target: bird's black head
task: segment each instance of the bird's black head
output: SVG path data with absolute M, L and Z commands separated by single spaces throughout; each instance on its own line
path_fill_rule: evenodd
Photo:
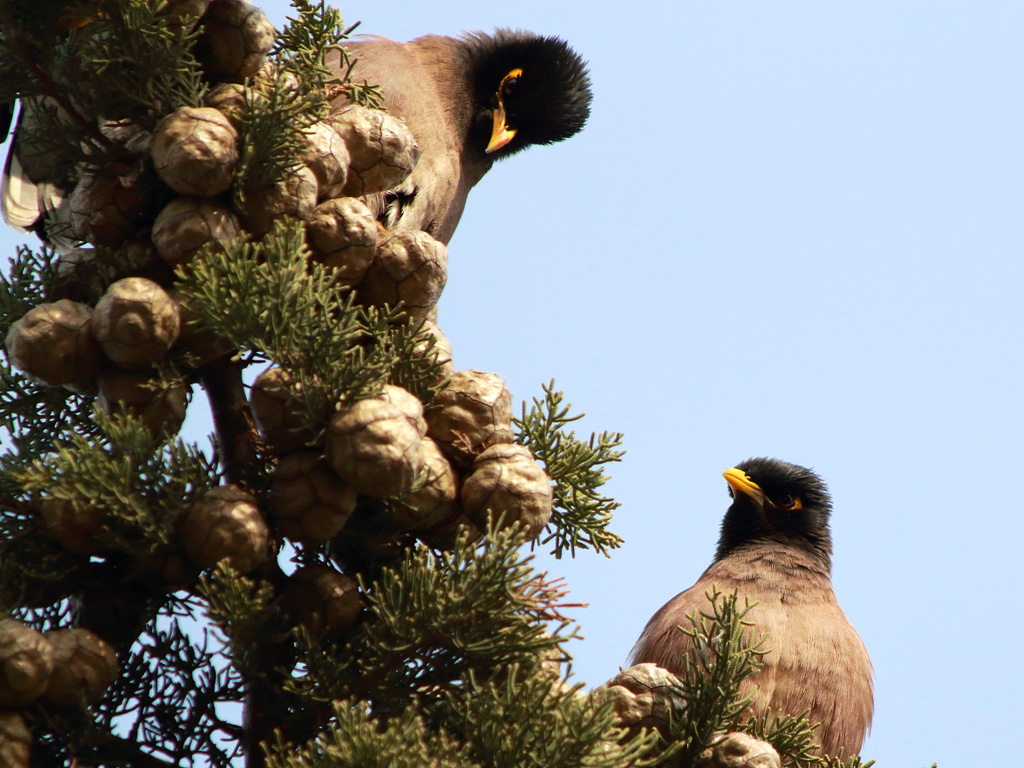
M 832 550 L 829 523 L 832 505 L 829 493 L 823 481 L 811 470 L 775 459 L 756 458 L 747 460 L 724 472 L 733 501 L 723 520 L 716 558 L 721 559 L 734 550 L 748 544 L 770 541 L 777 541 L 795 546 L 815 556 L 828 570 Z
M 556 37 L 545 37 L 521 30 L 498 29 L 493 35 L 474 33 L 463 37 L 470 63 L 470 81 L 475 94 L 476 113 L 472 127 L 471 141 L 494 160 L 510 155 L 534 144 L 548 144 L 568 138 L 580 131 L 589 116 L 592 97 L 590 79 L 584 60 L 563 40 Z

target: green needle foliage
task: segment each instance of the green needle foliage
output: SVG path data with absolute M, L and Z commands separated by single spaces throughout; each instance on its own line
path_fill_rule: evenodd
M 622 443 L 622 434 L 606 432 L 591 436 L 587 442 L 580 441 L 572 431 L 565 431 L 566 425 L 582 418 L 585 414 L 569 415 L 570 404 L 562 405 L 564 393 L 555 391 L 553 381 L 543 386 L 544 400 L 535 398 L 529 412 L 524 402 L 521 417 L 512 420 L 517 432 L 517 442 L 529 447 L 537 459 L 543 462 L 554 483 L 554 509 L 549 533 L 542 543 L 553 542 L 553 553 L 559 558 L 567 549 L 573 557 L 577 548 L 594 550 L 605 555 L 622 544 L 622 538 L 608 530 L 614 510 L 620 505 L 609 497 L 601 495 L 597 490 L 608 480 L 602 465 L 621 460 L 625 452 L 616 450 Z
M 489 531 L 486 547 L 476 544 L 467 532 L 460 536 L 452 552 L 434 552 L 423 545 L 411 550 L 399 565 L 386 567 L 373 582 L 364 586 L 368 606 L 375 620 L 362 625 L 344 648 L 312 647 L 307 661 L 311 672 L 295 690 L 322 700 L 351 697 L 355 694 L 391 711 L 401 711 L 413 697 L 442 699 L 447 689 L 471 670 L 503 669 L 515 663 L 535 662 L 540 655 L 556 649 L 562 641 L 576 635 L 548 634 L 545 623 L 551 617 L 543 582 L 529 565 L 529 557 L 518 553 L 523 538 L 513 530 Z
M 333 717 L 337 725 L 297 751 L 280 742 L 273 748 L 267 763 L 268 768 L 466 768 L 475 764 L 468 759 L 465 746 L 443 732 L 429 731 L 414 705 L 384 723 L 375 718 L 364 704 L 347 701 L 333 702 Z
M 200 602 L 172 600 L 162 607 L 159 614 L 146 627 L 123 663 L 122 673 L 99 709 L 98 723 L 108 732 L 123 734 L 123 740 L 108 743 L 105 749 L 114 757 L 119 751 L 127 764 L 146 765 L 142 756 L 151 754 L 167 765 L 185 765 L 199 754 L 207 757 L 211 765 L 235 765 L 242 756 L 239 728 L 227 715 L 244 697 L 245 681 L 208 634 L 191 629 L 202 615 Z
M 341 766 L 356 758 L 360 746 L 386 754 L 423 755 L 410 744 L 399 746 L 398 733 L 431 732 L 431 755 L 440 765 L 537 766 L 641 766 L 653 740 L 651 735 L 624 736 L 608 706 L 601 706 L 563 679 L 556 660 L 565 657 L 561 644 L 576 636 L 562 625 L 549 635 L 544 624 L 555 617 L 557 595 L 529 565 L 530 557 L 521 555 L 522 534 L 511 529 L 489 531 L 484 545 L 463 534 L 451 553 L 434 553 L 424 547 L 411 550 L 399 565 L 385 569 L 375 581 L 364 585 L 371 617 L 345 645 L 333 647 L 310 641 L 300 663 L 306 676 L 291 679 L 289 689 L 307 703 L 300 708 L 306 712 L 333 700 L 338 720 L 326 733 L 290 757 L 281 744 L 270 766 L 325 765 L 326 754 L 338 754 Z M 355 726 L 360 732 L 342 737 L 339 730 Z M 463 749 L 447 751 L 450 739 L 454 737 Z M 369 730 L 370 714 L 378 718 L 378 727 Z
M 216 566 L 211 576 L 202 576 L 197 590 L 206 600 L 207 615 L 219 631 L 219 637 L 224 648 L 238 672 L 247 679 L 258 677 L 263 643 L 269 639 L 282 640 L 286 631 L 279 614 L 272 605 L 273 587 L 268 581 L 255 581 L 240 574 L 224 561 Z
M 707 612 L 696 612 L 688 618 L 692 626 L 679 628 L 692 638 L 694 653 L 684 658 L 684 667 L 679 676 L 679 694 L 686 703 L 685 716 L 672 723 L 672 742 L 681 765 L 689 765 L 711 741 L 715 734 L 737 730 L 748 711 L 752 696 L 739 693 L 742 683 L 761 668 L 760 660 L 769 651 L 763 650 L 766 638 L 752 636 L 756 630 L 745 617 L 752 607 L 748 601 L 740 605 L 736 594 L 724 595 L 715 590 L 708 594 L 709 608 Z
M 102 521 L 95 539 L 98 548 L 110 547 L 141 555 L 150 554 L 173 539 L 173 522 L 179 512 L 204 491 L 216 485 L 218 478 L 216 467 L 195 447 L 178 440 L 164 445 L 137 419 L 124 416 L 110 416 L 96 408 L 94 415 L 99 437 L 72 434 L 67 445 L 56 446 L 56 450 L 16 475 L 24 491 L 66 502 L 73 517 L 97 517 Z
M 343 63 L 342 77 L 335 76 L 325 65 L 326 54 L 352 35 L 359 25 L 359 21 L 345 28 L 339 11 L 326 6 L 326 2 L 312 3 L 307 0 L 295 0 L 292 4 L 298 13 L 298 17 L 288 19 L 289 23 L 279 32 L 272 54 L 287 64 L 289 69 L 297 74 L 303 83 L 320 84 L 319 93 L 310 95 L 322 98 L 324 94 L 344 90 L 350 102 L 373 108 L 381 108 L 381 98 L 379 89 L 371 84 L 348 82 L 351 63 L 347 51 L 343 49 L 338 51 Z
M 57 283 L 56 253 L 50 248 L 42 248 L 38 253 L 25 246 L 18 246 L 15 258 L 9 258 L 5 274 L 0 274 L 0 333 L 5 335 L 15 321 L 35 306 L 49 300 Z
M 70 38 L 78 44 L 66 54 L 67 63 L 77 74 L 81 60 L 95 62 L 82 89 L 81 102 L 95 104 L 90 114 L 102 114 L 102 105 L 116 103 L 123 106 L 122 117 L 151 128 L 159 117 L 179 106 L 200 106 L 206 89 L 199 64 L 191 51 L 199 31 L 186 29 L 170 12 L 166 0 L 134 0 L 125 7 L 123 0 L 100 0 L 81 10 L 79 21 L 81 34 Z
M 377 395 L 385 383 L 393 380 L 429 402 L 439 377 L 434 362 L 411 352 L 423 340 L 418 332 L 401 321 L 398 310 L 387 311 L 355 304 L 353 293 L 339 284 L 336 272 L 311 260 L 301 224 L 282 221 L 258 243 L 243 237 L 218 249 L 206 248 L 182 272 L 178 286 L 202 325 L 260 361 L 273 361 L 289 372 L 310 417 L 310 425 L 322 424 L 327 411 L 342 400 L 352 401 Z
M 99 130 L 99 116 L 111 126 L 117 121 L 128 121 L 145 129 L 152 129 L 159 117 L 179 106 L 199 106 L 205 90 L 198 62 L 192 52 L 197 32 L 186 28 L 169 12 L 167 0 L 93 0 L 73 2 L 58 0 L 3 0 L 0 4 L 0 105 L 20 100 L 30 119 L 22 120 L 18 136 L 26 152 L 42 159 L 72 180 L 77 163 L 99 164 L 124 157 L 123 149 L 110 133 Z
M 616 726 L 616 719 L 609 708 L 596 706 L 578 686 L 568 686 L 554 673 L 515 665 L 486 681 L 481 681 L 474 670 L 467 675 L 467 685 L 449 698 L 453 713 L 459 720 L 456 727 L 471 746 L 471 754 L 478 758 L 479 764 L 503 768 L 547 768 L 551 766 L 591 766 L 595 768 L 619 768 L 651 765 L 656 762 L 648 757 L 653 741 L 653 734 L 645 734 L 619 742 L 610 740 L 623 734 Z M 567 727 L 574 738 L 564 738 Z
M 818 744 L 814 734 L 818 727 L 808 722 L 806 711 L 795 716 L 778 713 L 768 713 L 738 725 L 737 728 L 772 744 L 783 759 L 784 765 L 799 768 L 823 765 L 822 759 L 813 753 Z M 824 765 L 830 765 L 829 761 L 825 761 Z

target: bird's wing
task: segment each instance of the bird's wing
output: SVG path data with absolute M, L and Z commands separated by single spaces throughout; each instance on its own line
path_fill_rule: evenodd
M 22 166 L 16 144 L 11 145 L 4 168 L 0 190 L 0 212 L 8 225 L 22 232 L 30 232 L 45 214 L 60 208 L 65 198 L 63 191 L 55 184 L 48 181 L 33 182 Z
M 44 216 L 59 209 L 65 201 L 66 194 L 60 185 L 59 172 L 49 156 L 39 151 L 33 152 L 26 148 L 25 143 L 19 135 L 25 125 L 31 123 L 33 109 L 24 99 L 13 134 L 0 183 L 0 213 L 9 226 L 23 232 L 28 232 L 38 225 Z
M 653 663 L 676 674 L 683 670 L 685 657 L 692 652 L 693 639 L 679 628 L 691 629 L 693 625 L 687 617 L 698 611 L 707 611 L 709 604 L 703 588 L 699 583 L 672 598 L 651 617 L 630 653 L 628 664 Z

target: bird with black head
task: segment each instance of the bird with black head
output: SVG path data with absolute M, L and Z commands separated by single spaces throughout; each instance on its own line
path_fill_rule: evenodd
M 351 70 L 352 79 L 380 86 L 385 108 L 406 122 L 419 146 L 420 158 L 411 175 L 397 189 L 371 196 L 367 201 L 378 220 L 388 229 L 422 229 L 447 245 L 460 219 L 469 192 L 496 161 L 533 145 L 556 143 L 579 132 L 589 116 L 592 93 L 586 63 L 564 40 L 523 31 L 499 29 L 493 35 L 474 33 L 455 38 L 430 34 L 402 44 L 376 36 L 344 45 L 355 62 Z M 13 143 L 4 172 L 0 206 L 8 223 L 24 231 L 34 230 L 43 235 L 45 218 L 62 205 L 68 193 L 46 159 L 28 155 Z M 340 78 L 348 70 L 337 50 L 327 56 L 327 64 Z M 332 104 L 338 108 L 348 102 L 343 94 Z
M 375 215 L 387 229 L 423 229 L 444 244 L 450 240 L 462 215 L 469 193 L 496 161 L 534 145 L 552 144 L 579 133 L 590 114 L 591 85 L 585 62 L 564 40 L 519 30 L 498 29 L 493 35 L 476 32 L 456 38 L 431 34 L 402 44 L 378 36 L 344 45 L 355 62 L 352 71 L 353 81 L 379 85 L 387 111 L 405 121 L 420 148 L 420 159 L 410 176 L 396 189 L 370 197 L 368 201 Z M 340 55 L 328 61 L 340 73 Z M 335 104 L 345 104 L 344 95 Z
M 714 587 L 727 594 L 734 592 L 757 603 L 748 615 L 759 633 L 767 634 L 767 653 L 761 670 L 745 682 L 742 693 L 753 693 L 752 709 L 757 716 L 767 712 L 796 715 L 807 709 L 810 721 L 820 724 L 816 733 L 823 755 L 858 754 L 873 717 L 873 671 L 865 646 L 839 606 L 831 585 L 831 498 L 823 481 L 811 470 L 774 459 L 756 457 L 723 472 L 733 501 L 724 517 L 715 558 L 693 586 L 671 599 L 650 619 L 632 651 L 632 664 L 651 662 L 678 674 L 683 669 L 684 657 L 692 651 L 692 638 L 678 628 L 692 626 L 686 616 L 709 609 L 706 594 Z

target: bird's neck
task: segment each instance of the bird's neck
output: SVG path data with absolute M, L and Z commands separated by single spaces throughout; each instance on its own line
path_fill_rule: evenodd
M 476 95 L 470 71 L 471 60 L 464 41 L 444 36 L 428 35 L 416 39 L 407 44 L 411 48 L 415 49 L 417 57 L 425 68 L 438 73 L 434 81 L 443 83 L 442 102 L 445 106 L 445 117 L 457 130 L 461 138 L 469 129 L 476 112 Z
M 451 145 L 448 149 L 459 153 L 464 184 L 471 189 L 493 165 L 495 157 L 484 152 L 491 128 L 489 111 L 482 110 L 475 84 L 474 60 L 465 40 L 433 35 L 418 38 L 406 45 L 416 49 L 418 58 L 427 68 L 443 74 L 441 78 L 448 90 L 440 94 L 447 106 L 442 119 L 447 123 Z
M 723 553 L 719 553 L 708 570 L 709 572 L 724 563 L 730 571 L 749 574 L 751 578 L 767 573 L 776 575 L 781 578 L 796 576 L 803 578 L 812 575 L 830 581 L 831 561 L 828 553 L 808 548 L 804 542 L 797 543 L 775 540 L 759 540 L 738 545 Z

